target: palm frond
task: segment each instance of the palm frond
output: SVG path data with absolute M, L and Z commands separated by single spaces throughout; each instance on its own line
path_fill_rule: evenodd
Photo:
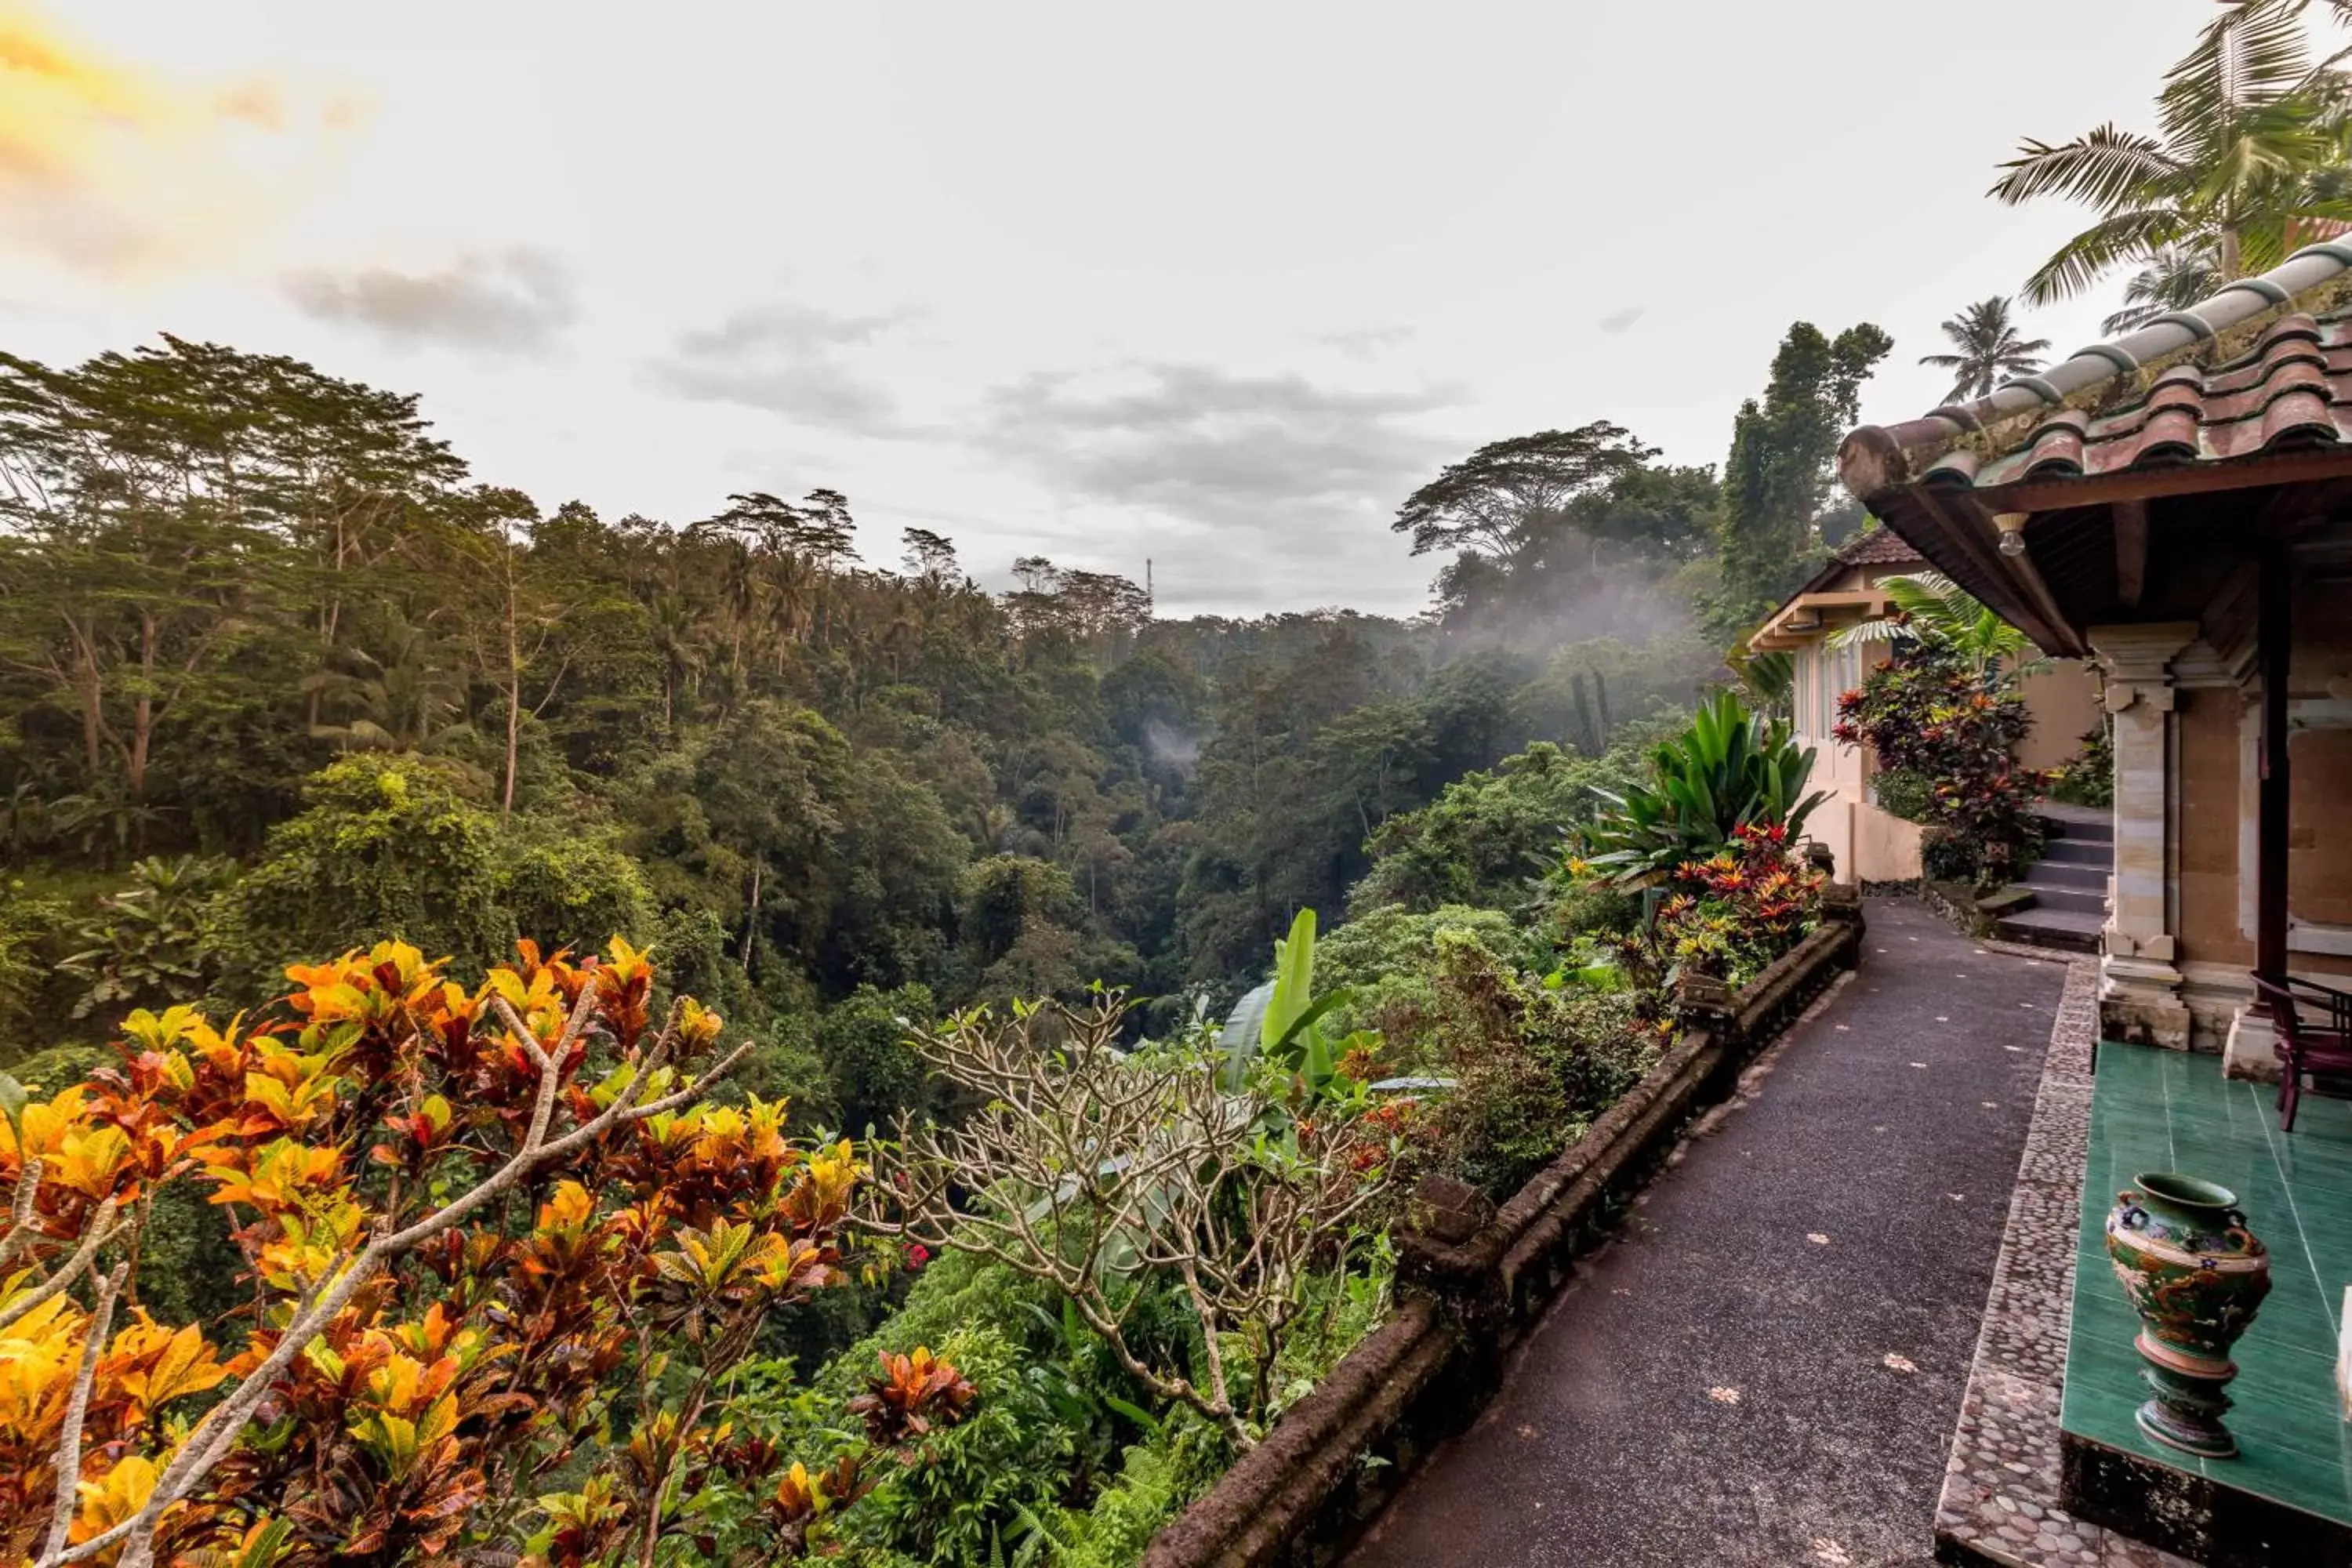
M 2019 157 L 2000 166 L 2008 172 L 1988 193 L 2007 205 L 2016 205 L 2041 195 L 2056 195 L 2080 200 L 2111 212 L 2145 200 L 2149 191 L 2179 181 L 2183 168 L 2162 142 L 2138 132 L 2125 132 L 2110 122 L 2070 142 L 2053 145 L 2029 139 L 2021 145 Z
M 2196 143 L 2246 109 L 2295 93 L 2309 80 L 2314 64 L 2304 17 L 2305 0 L 2253 0 L 2231 6 L 2201 29 L 2195 47 L 2168 71 L 2158 99 L 2158 117 L 2168 142 Z
M 2145 207 L 2111 216 L 2070 239 L 2027 279 L 2021 292 L 2031 304 L 2046 305 L 2084 293 L 2113 269 L 2156 250 L 2192 237 L 2189 226 L 2176 208 Z

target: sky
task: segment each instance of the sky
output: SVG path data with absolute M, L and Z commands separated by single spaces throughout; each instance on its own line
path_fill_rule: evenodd
M 0 0 L 0 349 L 58 364 L 172 334 L 300 357 L 332 374 L 410 393 L 483 480 L 680 523 L 714 513 L 735 490 L 846 492 L 868 563 L 895 566 L 906 526 L 948 533 L 981 580 L 1002 584 L 1016 555 L 1152 580 L 1161 614 L 1423 608 L 1434 567 L 1387 525 L 1412 489 L 1485 441 L 1609 418 L 1680 463 L 1721 463 L 1739 401 L 1759 393 L 1789 324 L 1880 324 L 1896 349 L 1864 396 L 1866 420 L 1907 419 L 1943 400 L 1938 323 L 1969 302 L 2011 290 L 2085 216 L 2062 203 L 2006 209 L 1983 195 L 2022 136 L 2058 142 L 2107 121 L 2152 130 L 2156 84 L 2215 8 L 2209 0 L 1978 0 L 1962 13 L 1888 0 L 1418 3 L 988 4 L 352 0 Z M 2095 339 L 2122 283 L 2024 318 L 2061 355 Z

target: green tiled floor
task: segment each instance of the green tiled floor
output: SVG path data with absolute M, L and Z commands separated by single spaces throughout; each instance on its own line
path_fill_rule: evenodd
M 2278 1130 L 2274 1088 L 2224 1079 L 2214 1057 L 2102 1043 L 2098 1054 L 2062 1417 L 2064 1431 L 2338 1521 L 2352 1523 L 2352 1426 L 2342 1421 L 2334 1384 L 2335 1353 L 2345 1289 L 2352 1283 L 2352 1102 L 2305 1095 L 2292 1135 Z M 2229 1389 L 2237 1405 L 2226 1418 L 2242 1450 L 2235 1460 L 2203 1460 L 2154 1443 L 2138 1433 L 2132 1414 L 2147 1396 L 2132 1342 L 2138 1325 L 2105 1255 L 2104 1226 L 2108 1209 L 2139 1172 L 2175 1170 L 2229 1186 L 2272 1253 L 2273 1288 L 2233 1354 L 2242 1373 Z

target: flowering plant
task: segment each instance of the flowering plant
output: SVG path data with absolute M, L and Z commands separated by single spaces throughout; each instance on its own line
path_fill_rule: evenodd
M 1716 855 L 1678 864 L 1650 922 L 1622 940 L 1625 966 L 1654 987 L 1663 988 L 1683 973 L 1702 974 L 1741 984 L 1794 944 L 1817 921 L 1827 876 L 1792 852 L 1785 825 L 1742 825 Z
M 2014 752 L 2032 726 L 2024 703 L 2012 689 L 1974 675 L 1958 657 L 1934 644 L 1899 643 L 1892 661 L 1872 671 L 1861 688 L 1842 695 L 1835 737 L 1846 744 L 1870 744 L 1881 770 L 1912 773 L 1927 780 L 1927 822 L 1969 877 L 1980 885 L 1998 885 L 2013 876 L 2020 861 L 2039 843 L 2032 808 L 2049 783 L 2048 774 L 2019 765 Z

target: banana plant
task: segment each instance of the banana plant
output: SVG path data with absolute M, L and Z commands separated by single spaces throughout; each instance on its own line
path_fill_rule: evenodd
M 1274 976 L 1241 997 L 1226 1022 L 1218 1042 L 1227 1060 L 1225 1078 L 1228 1091 L 1239 1092 L 1254 1062 L 1262 1058 L 1284 1066 L 1311 1097 L 1323 1097 L 1343 1076 L 1338 1065 L 1347 1049 L 1365 1037 L 1360 1032 L 1332 1042 L 1321 1028 L 1321 1019 L 1349 999 L 1350 993 L 1342 987 L 1314 997 L 1312 988 L 1317 916 L 1311 908 L 1297 912 L 1286 937 L 1276 941 Z

